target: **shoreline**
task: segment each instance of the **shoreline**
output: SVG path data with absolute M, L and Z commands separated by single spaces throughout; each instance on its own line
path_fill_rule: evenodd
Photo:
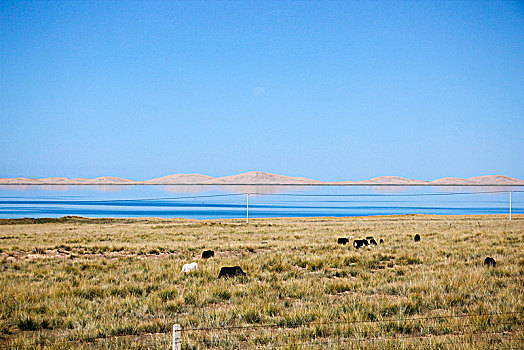
M 424 218 L 427 219 L 445 219 L 449 218 L 466 219 L 473 218 L 486 219 L 490 218 L 497 219 L 508 219 L 507 221 L 519 220 L 524 219 L 524 214 L 512 214 L 512 220 L 509 220 L 509 214 L 393 214 L 391 215 L 378 215 L 344 216 L 337 217 L 333 216 L 284 217 L 270 217 L 250 218 L 250 222 L 271 220 L 282 221 L 320 221 L 331 220 L 335 221 L 348 220 L 375 219 L 408 219 Z M 34 218 L 30 217 L 18 218 L 0 218 L 0 225 L 18 224 L 61 223 L 69 223 L 81 221 L 107 221 L 111 222 L 126 221 L 132 221 L 136 222 L 145 221 L 168 221 L 220 222 L 224 221 L 229 222 L 238 222 L 243 225 L 248 226 L 251 224 L 245 222 L 245 218 L 225 218 L 215 219 L 177 218 L 147 217 L 90 217 L 70 215 L 59 217 L 46 217 Z
M 406 187 L 524 187 L 524 184 L 429 184 L 401 184 L 367 183 L 363 184 L 355 183 L 350 184 L 344 183 L 277 183 L 218 183 L 214 184 L 206 183 L 196 183 L 192 184 L 182 183 L 102 183 L 23 183 L 0 183 L 0 186 L 37 186 L 41 185 L 50 186 L 97 186 L 101 185 L 108 186 L 186 186 L 294 186 L 292 187 L 299 186 L 307 187 L 314 186 L 341 186 L 370 187 L 383 186 Z

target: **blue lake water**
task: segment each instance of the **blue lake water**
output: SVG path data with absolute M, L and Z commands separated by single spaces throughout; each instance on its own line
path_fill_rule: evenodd
M 87 186 L 83 185 L 29 186 L 1 185 L 0 190 L 0 218 L 43 217 L 59 217 L 71 215 L 90 217 L 150 217 L 203 219 L 246 218 L 248 194 L 249 192 L 249 218 L 272 217 L 353 216 L 407 214 L 509 214 L 510 191 L 512 191 L 512 214 L 524 214 L 524 186 L 503 187 L 499 186 L 304 186 L 202 186 L 192 185 L 168 186 L 134 185 L 129 186 L 111 185 Z

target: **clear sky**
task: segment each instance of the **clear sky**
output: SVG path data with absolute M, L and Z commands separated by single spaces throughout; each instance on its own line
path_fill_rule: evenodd
M 93 177 L 110 175 L 142 180 L 178 173 L 198 173 L 221 177 L 254 170 L 326 180 L 360 180 L 385 174 L 428 180 L 449 176 L 465 177 L 498 174 L 524 179 L 524 3 L 520 1 L 235 1 L 231 2 L 163 1 L 0 1 L 0 177 Z

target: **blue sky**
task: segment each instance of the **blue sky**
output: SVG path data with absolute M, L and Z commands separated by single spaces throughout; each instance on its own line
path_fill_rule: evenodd
M 186 2 L 164 1 L 71 1 L 31 2 L 1 0 L 0 25 L 0 177 L 93 177 L 109 175 L 141 180 L 177 173 L 200 173 L 218 177 L 254 170 L 326 180 L 360 180 L 386 174 L 429 180 L 447 176 L 467 177 L 497 173 L 524 179 L 524 2 L 412 1 L 283 1 Z

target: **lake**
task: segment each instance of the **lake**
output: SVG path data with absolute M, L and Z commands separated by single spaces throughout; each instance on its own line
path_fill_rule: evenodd
M 2 185 L 0 189 L 0 218 L 43 217 L 59 217 L 71 215 L 90 217 L 150 217 L 208 219 L 245 218 L 249 192 L 249 218 L 274 217 L 357 216 L 407 214 L 444 214 L 448 215 L 477 214 L 509 214 L 510 190 L 512 193 L 512 214 L 524 214 L 524 186 L 360 186 L 283 186 L 263 185 L 245 186 L 225 185 L 221 186 L 187 185 L 71 185 L 36 185 L 32 186 Z

